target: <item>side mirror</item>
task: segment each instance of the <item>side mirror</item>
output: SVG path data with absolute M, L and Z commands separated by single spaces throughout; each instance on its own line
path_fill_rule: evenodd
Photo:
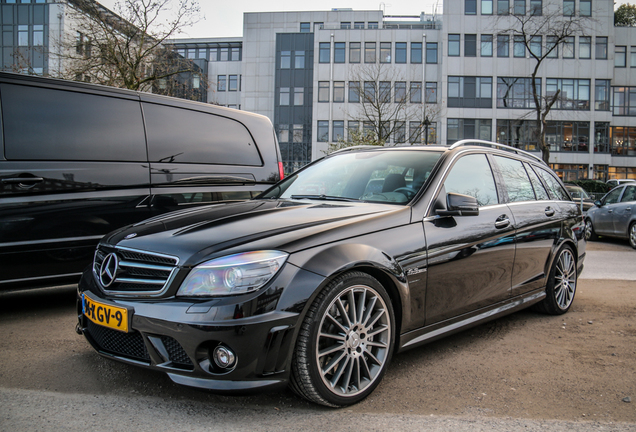
M 594 203 L 594 205 L 598 207 L 602 207 L 602 204 L 600 200 L 596 200 Z
M 442 216 L 475 216 L 479 215 L 479 205 L 476 198 L 471 196 L 453 193 L 448 193 L 446 196 L 446 209 L 440 209 L 436 211 L 437 215 Z

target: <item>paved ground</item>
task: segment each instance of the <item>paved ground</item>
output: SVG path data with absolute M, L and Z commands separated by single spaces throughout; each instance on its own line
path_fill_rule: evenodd
M 368 399 L 349 409 L 330 410 L 304 402 L 288 391 L 239 397 L 219 396 L 175 385 L 162 374 L 106 360 L 95 354 L 83 338 L 75 334 L 74 287 L 0 294 L 0 431 L 65 431 L 284 430 L 337 430 L 528 431 L 636 431 L 636 282 L 633 277 L 636 252 L 620 242 L 591 242 L 588 248 L 588 259 L 572 310 L 561 318 L 523 311 L 396 356 L 383 382 Z M 624 280 L 612 280 L 606 270 L 622 260 L 627 264 L 617 266 Z

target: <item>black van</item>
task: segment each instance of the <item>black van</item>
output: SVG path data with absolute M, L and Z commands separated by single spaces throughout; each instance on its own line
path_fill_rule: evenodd
M 0 72 L 0 290 L 77 282 L 84 267 L 90 263 L 98 240 L 113 229 L 169 211 L 224 201 L 250 199 L 283 177 L 281 158 L 273 127 L 269 119 L 263 116 L 196 102 L 102 86 Z

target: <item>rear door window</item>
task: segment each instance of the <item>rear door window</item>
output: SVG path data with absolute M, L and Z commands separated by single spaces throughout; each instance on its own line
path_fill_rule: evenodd
M 80 92 L 10 84 L 0 85 L 2 95 L 5 144 L 5 157 L 9 160 L 125 161 L 146 161 L 145 138 L 140 104 L 138 100 L 104 96 Z
M 524 165 L 531 181 L 537 200 L 550 200 L 549 195 L 543 184 L 540 180 L 536 173 L 531 169 L 531 167 L 524 163 Z
M 144 102 L 143 106 L 148 134 L 148 149 L 150 162 L 165 163 L 181 163 L 262 166 L 262 161 L 255 142 L 248 130 L 242 123 L 232 119 L 208 113 Z
M 547 186 L 547 187 L 552 199 L 558 200 L 569 201 L 570 199 L 567 193 L 555 176 L 553 174 L 542 168 L 537 167 L 533 167 L 538 175 L 541 177 Z
M 495 161 L 501 175 L 507 191 L 508 198 L 508 202 L 531 201 L 535 200 L 534 190 L 522 162 L 504 157 L 494 156 Z

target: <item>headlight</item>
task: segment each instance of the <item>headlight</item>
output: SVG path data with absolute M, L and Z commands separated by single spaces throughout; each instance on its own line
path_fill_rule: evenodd
M 257 290 L 268 282 L 279 270 L 286 261 L 288 254 L 280 251 L 257 251 L 237 254 L 211 260 L 194 267 L 180 287 L 177 296 L 219 296 L 243 294 Z

